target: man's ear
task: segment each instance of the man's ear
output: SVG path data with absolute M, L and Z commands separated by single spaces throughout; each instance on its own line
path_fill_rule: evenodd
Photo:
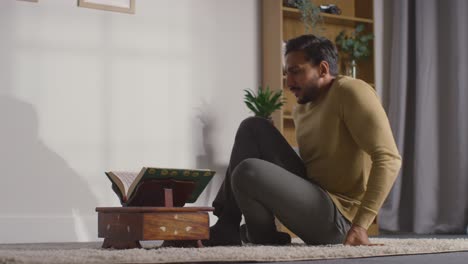
M 319 71 L 320 77 L 325 77 L 328 73 L 329 75 L 329 65 L 327 61 L 321 61 L 319 65 Z

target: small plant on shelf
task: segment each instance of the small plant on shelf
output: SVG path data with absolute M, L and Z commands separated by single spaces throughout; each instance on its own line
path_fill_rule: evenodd
M 309 0 L 295 0 L 293 2 L 296 8 L 297 7 L 301 14 L 301 20 L 304 24 L 306 33 L 311 33 L 317 35 L 321 35 L 323 28 L 323 19 L 321 15 L 321 10 L 319 6 L 314 4 Z
M 344 58 L 349 66 L 347 68 L 347 74 L 352 76 L 352 77 L 356 78 L 356 73 L 357 61 L 369 57 L 371 54 L 371 49 L 368 42 L 374 38 L 373 34 L 364 34 L 364 30 L 365 28 L 364 24 L 358 24 L 353 32 L 351 32 L 351 35 L 346 35 L 344 30 L 339 33 L 335 40 L 337 46 L 340 51 L 344 56 Z
M 257 116 L 265 118 L 271 120 L 271 116 L 273 112 L 279 109 L 284 105 L 284 101 L 282 99 L 282 91 L 274 92 L 270 90 L 268 86 L 264 89 L 260 86 L 256 95 L 254 91 L 249 89 L 245 89 L 245 94 L 244 101 L 247 107 Z
M 348 55 L 351 60 L 359 60 L 370 56 L 371 52 L 369 47 L 369 43 L 373 38 L 373 34 L 363 34 L 365 28 L 364 24 L 358 24 L 355 29 L 350 36 L 346 35 L 344 30 L 339 33 L 335 40 L 338 47 L 342 52 Z

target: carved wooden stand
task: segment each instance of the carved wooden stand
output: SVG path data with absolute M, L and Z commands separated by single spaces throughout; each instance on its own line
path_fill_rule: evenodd
M 104 238 L 102 248 L 130 249 L 128 248 L 141 248 L 139 240 L 200 240 L 209 238 L 209 219 L 208 212 L 213 211 L 213 207 L 173 207 L 172 203 L 173 199 L 171 189 L 165 189 L 165 207 L 100 207 L 96 208 L 98 215 L 98 237 Z

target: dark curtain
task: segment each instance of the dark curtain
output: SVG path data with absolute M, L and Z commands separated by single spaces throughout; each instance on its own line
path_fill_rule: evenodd
M 380 228 L 384 230 L 424 234 L 439 233 L 465 233 L 468 222 L 468 40 L 468 0 L 394 0 L 384 1 L 384 24 L 389 23 L 384 34 L 384 73 L 383 102 L 388 114 L 397 143 L 403 158 L 403 165 L 398 178 L 380 213 Z

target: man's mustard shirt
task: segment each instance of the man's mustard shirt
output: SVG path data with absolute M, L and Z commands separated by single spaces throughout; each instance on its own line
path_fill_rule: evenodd
M 308 177 L 327 191 L 340 212 L 351 222 L 367 229 L 373 221 L 389 192 L 396 178 L 401 165 L 401 159 L 394 140 L 387 116 L 373 88 L 363 81 L 344 76 L 337 76 L 327 93 L 316 101 L 297 106 L 294 112 L 294 119 L 296 127 L 296 136 L 299 147 L 300 154 L 305 164 Z

